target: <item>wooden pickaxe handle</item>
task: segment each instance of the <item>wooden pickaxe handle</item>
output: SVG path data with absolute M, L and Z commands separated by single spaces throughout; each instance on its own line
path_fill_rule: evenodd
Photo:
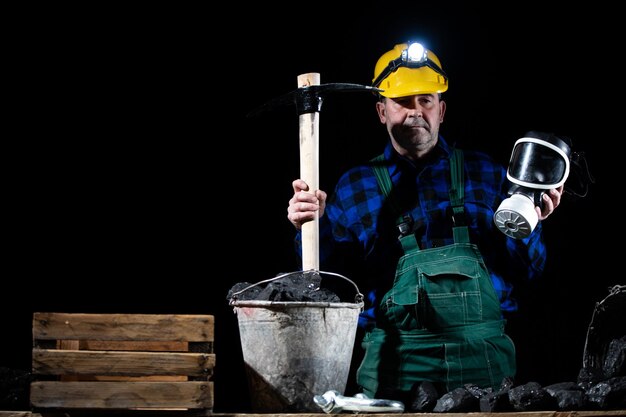
M 319 187 L 319 119 L 320 111 L 310 112 L 299 115 L 300 163 L 300 178 L 308 184 L 310 193 L 314 193 Z M 319 271 L 319 213 L 316 211 L 315 220 L 302 224 L 302 271 L 313 270 Z M 320 85 L 320 73 L 308 73 L 297 76 L 298 88 L 308 87 L 314 85 Z

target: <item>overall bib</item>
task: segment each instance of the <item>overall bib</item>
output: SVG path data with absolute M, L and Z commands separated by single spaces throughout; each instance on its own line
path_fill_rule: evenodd
M 365 351 L 362 362 L 357 372 L 357 382 L 371 399 L 394 392 L 409 392 L 415 383 L 430 381 L 442 392 L 448 392 L 465 384 L 475 384 L 481 387 L 499 389 L 503 378 L 515 376 L 515 348 L 511 339 L 505 334 L 500 305 L 489 274 L 477 246 L 469 242 L 468 228 L 457 221 L 453 229 L 454 243 L 446 246 L 424 249 L 419 248 L 415 234 L 409 233 L 399 238 L 403 251 L 397 265 L 393 286 L 382 298 L 377 319 L 377 327 L 365 334 L 362 345 Z M 450 161 L 452 185 L 450 189 L 451 203 L 455 219 L 463 219 L 464 184 L 462 151 L 454 150 Z M 391 180 L 387 168 L 382 164 L 373 165 L 380 186 L 386 196 L 390 198 Z

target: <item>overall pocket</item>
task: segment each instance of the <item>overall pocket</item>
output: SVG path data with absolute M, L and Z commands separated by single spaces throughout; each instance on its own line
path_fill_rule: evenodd
M 380 306 L 385 324 L 392 325 L 402 330 L 422 329 L 437 330 L 452 327 L 480 323 L 494 315 L 489 311 L 485 311 L 485 306 L 499 314 L 499 306 L 487 271 L 481 256 L 477 252 L 477 248 L 471 244 L 454 244 L 448 246 L 417 251 L 406 254 L 400 258 L 393 287 L 383 298 Z
M 483 307 L 480 280 L 481 276 L 489 278 L 478 259 L 463 256 L 454 258 L 445 257 L 432 261 L 420 263 L 418 267 L 419 271 L 419 283 L 423 297 L 421 298 L 423 315 L 422 320 L 425 326 L 431 329 L 435 329 L 479 323 L 483 321 Z

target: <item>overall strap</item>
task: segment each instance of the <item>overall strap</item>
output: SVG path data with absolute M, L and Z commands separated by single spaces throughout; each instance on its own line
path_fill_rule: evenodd
M 451 202 L 453 223 L 453 235 L 455 243 L 469 243 L 469 234 L 467 226 L 464 223 L 464 167 L 463 151 L 454 148 L 450 158 L 451 180 L 451 186 L 449 193 Z M 373 162 L 372 167 L 380 188 L 387 199 L 391 207 L 392 213 L 401 213 L 399 205 L 391 191 L 392 187 L 392 181 L 384 161 L 384 154 L 381 154 L 371 160 Z M 411 231 L 412 219 L 408 213 L 404 215 L 400 215 L 396 221 L 400 234 L 399 238 L 405 251 L 418 248 L 415 236 Z
M 385 161 L 384 154 L 381 154 L 371 160 L 372 164 L 372 168 L 376 177 L 379 186 L 384 194 L 393 214 L 401 213 L 400 206 L 395 196 L 391 193 L 392 187 L 392 181 L 386 166 Z M 400 233 L 398 238 L 405 252 L 418 249 L 418 245 L 415 236 L 412 232 L 412 219 L 409 213 L 401 215 L 396 219 L 396 225 Z
M 468 229 L 465 223 L 464 198 L 464 166 L 463 152 L 455 148 L 452 153 L 450 161 L 451 173 L 451 187 L 449 191 L 452 209 L 453 229 L 453 235 L 455 243 L 470 243 Z
M 372 167 L 377 180 L 378 184 L 382 191 L 385 197 L 389 197 L 391 192 L 392 186 L 392 181 L 384 162 L 385 161 L 384 154 L 381 154 L 371 160 L 373 163 Z M 395 199 L 391 198 L 389 202 L 393 213 L 399 213 L 400 211 L 399 207 Z M 402 218 L 398 219 L 402 221 Z

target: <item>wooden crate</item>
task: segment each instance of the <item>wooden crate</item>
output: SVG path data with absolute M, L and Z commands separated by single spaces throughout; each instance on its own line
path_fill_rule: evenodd
M 211 379 L 215 365 L 214 342 L 214 317 L 209 315 L 51 313 L 37 312 L 33 315 L 32 371 L 35 378 L 30 387 L 30 401 L 33 409 L 154 410 L 187 410 L 197 414 L 211 414 L 214 402 L 214 391 Z

